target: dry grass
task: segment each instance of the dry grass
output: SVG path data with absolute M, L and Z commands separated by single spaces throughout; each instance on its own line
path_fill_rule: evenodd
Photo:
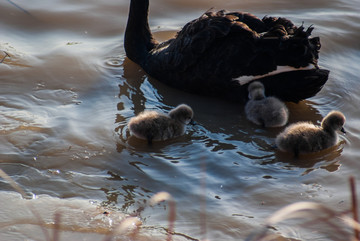
M 269 230 L 273 230 L 275 226 L 286 226 L 297 227 L 319 235 L 324 236 L 333 241 L 359 241 L 360 224 L 358 223 L 358 219 L 357 196 L 355 190 L 355 181 L 353 177 L 350 177 L 350 184 L 352 204 L 351 210 L 339 211 L 318 203 L 312 202 L 298 202 L 284 207 L 273 214 L 266 220 L 265 227 L 261 230 L 257 231 L 245 241 L 262 241 L 279 240 L 273 232 L 269 232 Z
M 7 52 L 3 51 L 1 51 L 5 54 L 0 61 L 0 63 L 3 63 L 6 57 L 10 57 L 9 58 L 11 57 Z
M 331 240 L 337 240 L 360 241 L 359 235 L 360 233 L 360 225 L 358 221 L 358 211 L 356 190 L 354 177 L 350 177 L 350 186 L 352 206 L 351 210 L 339 211 L 328 207 L 322 204 L 311 202 L 300 202 L 289 205 L 279 210 L 269 217 L 265 222 L 264 227 L 256 231 L 245 240 L 248 241 L 266 241 L 295 240 L 293 239 L 285 239 L 274 232 L 275 227 L 287 226 L 303 228 L 311 232 L 324 233 Z M 138 235 L 142 225 L 141 220 L 137 217 L 127 217 L 120 222 L 102 241 L 110 241 L 115 237 L 121 235 L 125 235 L 132 240 L 138 240 Z M 172 241 L 175 233 L 174 229 L 176 214 L 176 203 L 172 196 L 166 192 L 159 192 L 152 197 L 148 202 L 148 206 L 153 206 L 165 201 L 168 203 L 169 208 L 167 236 L 166 241 Z M 36 223 L 41 229 L 44 237 L 46 241 L 59 241 L 61 235 L 60 231 L 61 213 L 55 213 L 52 229 L 52 232 L 45 228 L 46 224 L 34 207 L 31 202 L 27 202 L 27 207 L 36 219 Z M 25 193 L 13 179 L 0 169 L 0 176 L 5 180 L 18 192 L 24 197 L 26 197 Z M 321 226 L 321 229 L 316 228 Z

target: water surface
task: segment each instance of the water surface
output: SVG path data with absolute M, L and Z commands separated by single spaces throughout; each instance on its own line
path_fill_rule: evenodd
M 9 54 L 0 65 L 0 166 L 26 193 L 25 200 L 4 180 L 0 179 L 0 231 L 0 240 L 46 240 L 28 207 L 29 201 L 43 218 L 45 229 L 51 231 L 55 213 L 62 213 L 60 232 L 61 240 L 101 240 L 126 215 L 136 216 L 143 224 L 137 240 L 163 240 L 166 236 L 168 208 L 167 202 L 150 208 L 146 203 L 156 193 L 162 191 L 170 192 L 176 203 L 175 240 L 241 240 L 260 227 L 272 213 L 284 206 L 299 201 L 313 201 L 322 203 L 336 210 L 344 210 L 350 207 L 348 179 L 353 174 L 358 180 L 360 148 L 359 113 L 360 30 L 359 3 L 355 0 L 307 1 L 297 2 L 288 0 L 270 1 L 201 0 L 197 1 L 163 0 L 150 0 L 150 26 L 159 40 L 169 39 L 187 22 L 198 17 L 209 8 L 248 11 L 260 17 L 268 15 L 289 17 L 296 25 L 315 26 L 314 35 L 320 36 L 322 44 L 320 65 L 331 71 L 328 82 L 318 95 L 297 104 L 287 103 L 290 111 L 290 123 L 302 120 L 318 123 L 331 110 L 336 109 L 345 113 L 348 135 L 341 135 L 339 145 L 327 151 L 297 159 L 272 149 L 274 139 L 282 128 L 264 129 L 248 122 L 244 116 L 243 106 L 233 103 L 189 94 L 168 87 L 147 75 L 141 68 L 125 57 L 123 44 L 129 1 L 87 1 L 59 0 L 48 2 L 36 1 L 1 1 L 0 6 L 0 57 Z M 146 109 L 166 111 L 184 102 L 193 107 L 198 125 L 189 127 L 185 136 L 163 143 L 156 143 L 150 147 L 144 142 L 131 137 L 126 125 L 130 118 Z M 304 240 L 331 240 L 322 232 L 306 232 L 293 227 L 283 229 L 276 227 L 283 236 Z M 131 240 L 131 235 L 121 235 L 117 240 Z

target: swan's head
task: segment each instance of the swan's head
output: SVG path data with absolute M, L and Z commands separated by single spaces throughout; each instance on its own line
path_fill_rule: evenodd
M 327 130 L 332 130 L 334 131 L 339 130 L 345 133 L 346 133 L 343 127 L 345 123 L 346 119 L 344 115 L 341 112 L 337 111 L 332 111 L 326 116 L 325 116 L 321 124 L 324 129 Z
M 193 122 L 193 111 L 191 107 L 185 104 L 181 104 L 169 112 L 169 116 L 173 119 L 181 122 L 185 124 L 189 124 Z
M 265 98 L 265 91 L 264 86 L 261 82 L 257 81 L 255 81 L 250 84 L 249 83 L 248 89 L 249 95 L 249 99 L 254 100 L 260 100 Z

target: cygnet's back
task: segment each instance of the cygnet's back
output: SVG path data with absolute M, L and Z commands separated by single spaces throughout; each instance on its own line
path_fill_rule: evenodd
M 336 132 L 338 129 L 344 132 L 343 126 L 345 123 L 345 116 L 340 112 L 336 111 L 332 111 L 322 120 L 321 126 L 317 126 L 309 122 L 303 122 L 295 123 L 289 126 L 282 132 L 276 137 L 276 145 L 281 151 L 290 152 L 294 153 L 295 157 L 302 153 L 316 152 L 334 146 L 338 141 L 338 136 Z
M 153 141 L 158 141 L 165 140 L 177 137 L 183 135 L 185 132 L 185 125 L 190 123 L 193 117 L 193 110 L 188 106 L 183 104 L 170 111 L 168 115 L 154 111 L 145 111 L 141 113 L 137 116 L 132 118 L 131 119 L 128 124 L 128 129 L 129 127 L 131 133 L 138 138 L 146 140 L 150 143 Z
M 284 103 L 275 97 L 265 97 L 265 90 L 263 84 L 257 81 L 255 81 L 249 85 L 248 89 L 249 95 L 249 100 L 245 106 L 245 113 L 247 118 L 254 123 L 266 127 L 278 127 L 283 126 L 287 123 L 289 115 L 288 109 Z

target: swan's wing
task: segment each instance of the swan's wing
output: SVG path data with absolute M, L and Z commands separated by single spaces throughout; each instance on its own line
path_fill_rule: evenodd
M 247 19 L 251 26 L 261 29 L 265 29 L 265 25 L 261 20 L 250 14 L 243 14 L 239 17 L 240 13 L 232 14 L 226 14 L 222 11 L 217 12 L 208 12 L 204 14 L 199 18 L 192 21 L 185 25 L 182 30 L 178 33 L 176 38 L 160 45 L 152 51 L 152 59 L 159 64 L 155 68 L 161 65 L 168 70 L 183 71 L 187 71 L 195 66 L 203 71 L 207 69 L 214 73 L 221 70 L 225 71 L 223 64 L 234 61 L 246 68 L 248 59 L 238 57 L 240 51 L 245 55 L 252 56 L 255 50 L 247 45 L 254 43 L 259 36 L 256 31 L 254 31 L 246 24 L 241 20 Z
M 318 59 L 316 48 L 315 50 L 306 45 L 314 45 L 308 41 L 312 29 L 303 32 L 303 27 L 298 29 L 292 22 L 284 18 L 280 18 L 266 17 L 262 20 L 251 14 L 237 12 L 225 13 L 223 10 L 218 12 L 208 12 L 204 14 L 199 18 L 192 21 L 185 25 L 182 30 L 178 33 L 176 38 L 159 45 L 151 51 L 149 65 L 147 69 L 161 72 L 168 71 L 185 72 L 203 76 L 216 78 L 220 76 L 230 79 L 248 75 L 262 75 L 270 72 L 276 69 L 278 65 L 290 65 L 294 67 L 302 67 Z

